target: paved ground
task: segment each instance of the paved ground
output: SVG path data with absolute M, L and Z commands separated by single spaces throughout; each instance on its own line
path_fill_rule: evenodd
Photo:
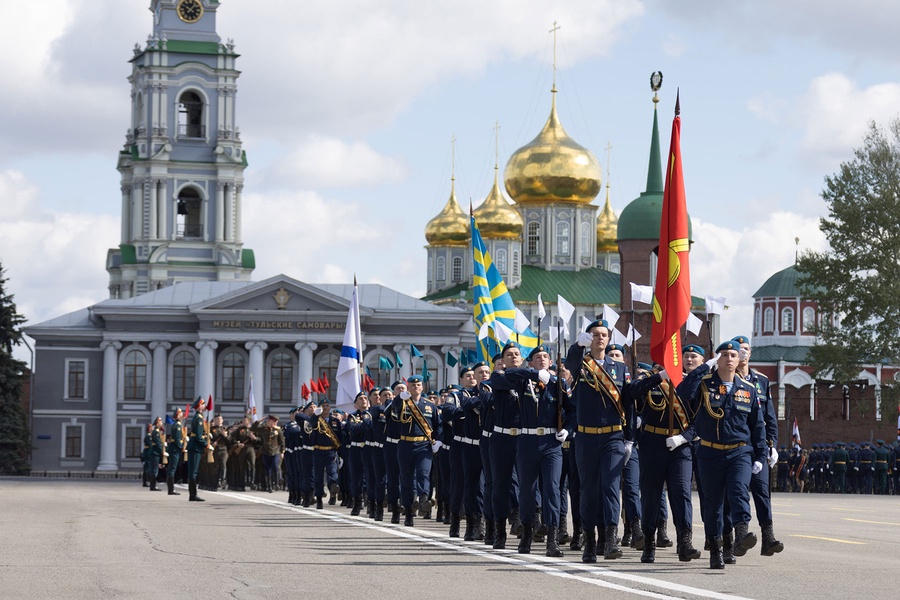
M 641 565 L 638 551 L 629 550 L 621 560 L 582 565 L 579 553 L 568 552 L 564 559 L 547 559 L 540 553 L 523 557 L 512 551 L 495 551 L 481 544 L 448 539 L 445 526 L 419 519 L 412 529 L 349 516 L 348 509 L 328 507 L 323 512 L 286 505 L 286 493 L 205 493 L 206 503 L 189 503 L 184 489 L 178 498 L 148 491 L 135 481 L 0 478 L 0 598 L 285 598 L 292 597 L 365 599 L 522 598 L 716 598 L 803 599 L 892 597 L 896 594 L 900 530 L 900 497 L 775 495 L 776 531 L 787 550 L 773 558 L 760 557 L 757 547 L 724 571 L 709 571 L 707 556 L 687 564 L 677 562 L 673 549 L 659 550 L 655 565 Z

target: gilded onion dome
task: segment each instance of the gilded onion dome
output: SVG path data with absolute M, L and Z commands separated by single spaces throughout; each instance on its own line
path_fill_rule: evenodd
M 447 202 L 442 211 L 427 224 L 425 230 L 425 236 L 429 245 L 468 246 L 469 242 L 469 217 L 461 210 L 455 195 L 455 181 L 451 178 L 451 192 Z
M 520 213 L 506 200 L 501 191 L 499 184 L 498 168 L 495 164 L 495 176 L 493 186 L 485 201 L 473 212 L 481 235 L 486 238 L 497 238 L 512 239 L 521 238 L 524 222 Z
M 514 153 L 508 161 L 505 172 L 505 190 L 517 204 L 533 202 L 556 202 L 560 201 L 587 204 L 593 201 L 600 191 L 601 181 L 601 169 L 593 154 L 570 138 L 559 121 L 556 108 L 556 90 L 554 85 L 552 100 L 551 114 L 538 136 Z
M 611 206 L 608 188 L 607 189 L 606 201 L 603 209 L 597 219 L 597 224 L 596 228 L 597 236 L 597 253 L 611 253 L 618 252 L 617 237 L 618 223 L 618 219 Z

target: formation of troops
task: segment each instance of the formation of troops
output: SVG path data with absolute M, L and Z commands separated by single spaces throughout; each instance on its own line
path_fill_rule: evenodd
M 742 335 L 720 344 L 710 360 L 698 345 L 683 348 L 684 371 L 677 387 L 661 366 L 639 363 L 633 377 L 624 361 L 624 348 L 610 342 L 606 321 L 591 323 L 563 357 L 542 344 L 523 357 L 517 344 L 508 343 L 492 361 L 461 368 L 459 385 L 426 394 L 420 375 L 357 395 L 352 413 L 333 409 L 327 399 L 295 408 L 282 427 L 274 415 L 253 423 L 249 418 L 225 428 L 220 416 L 207 423 L 202 398 L 196 402 L 190 424 L 185 430 L 180 409 L 172 417 L 167 440 L 161 420 L 149 426 L 145 442 L 146 484 L 154 491 L 161 460 L 166 460 L 168 494 L 178 495 L 173 486 L 183 456 L 191 501 L 201 501 L 196 489 L 268 490 L 286 488 L 290 504 L 319 508 L 339 502 L 353 514 L 413 527 L 416 518 L 434 519 L 448 525 L 448 535 L 504 549 L 515 535 L 518 553 L 529 554 L 535 543 L 544 543 L 546 556 L 562 557 L 565 544 L 587 563 L 620 558 L 624 546 L 641 551 L 641 563 L 654 563 L 656 549 L 673 546 L 683 563 L 702 557 L 694 542 L 692 487 L 698 490 L 704 542 L 712 569 L 732 564 L 760 541 L 751 529 L 751 505 L 761 532 L 761 555 L 770 557 L 784 549 L 774 535 L 770 477 L 776 477 L 778 490 L 850 493 L 887 493 L 899 489 L 900 455 L 879 439 L 876 448 L 835 443 L 832 448 L 776 449 L 777 424 L 767 378 L 750 367 L 750 340 Z M 666 530 L 670 512 L 675 528 L 674 544 Z

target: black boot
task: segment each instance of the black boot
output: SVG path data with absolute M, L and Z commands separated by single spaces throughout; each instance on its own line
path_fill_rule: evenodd
M 733 530 L 723 533 L 722 542 L 722 552 L 724 564 L 736 564 L 736 560 L 733 551 L 733 543 L 734 535 Z
M 522 523 L 520 519 L 519 512 L 518 508 L 514 508 L 510 510 L 509 521 L 510 529 L 509 533 L 516 536 L 516 537 L 520 537 L 522 532 Z
M 582 562 L 587 563 L 596 563 L 597 559 L 596 548 L 596 535 L 595 528 L 592 527 L 584 531 L 584 546 L 582 558 Z
M 152 478 L 150 482 L 150 486 L 149 491 L 162 491 L 157 487 L 157 483 L 156 478 Z
M 725 569 L 725 563 L 723 559 L 723 552 L 722 545 L 723 541 L 721 537 L 709 538 L 710 564 L 710 569 Z
M 538 506 L 532 521 L 533 527 L 533 540 L 539 542 L 543 542 L 547 532 L 547 528 L 542 521 L 541 510 Z
M 783 551 L 784 547 L 783 543 L 775 539 L 773 525 L 772 521 L 768 521 L 762 525 L 762 538 L 761 555 L 766 556 L 772 556 L 776 553 Z
M 659 548 L 673 547 L 673 543 L 667 534 L 667 521 L 663 519 L 659 519 L 657 523 L 657 533 L 656 546 Z
M 456 538 L 460 538 L 460 519 L 458 514 L 451 514 L 450 518 L 450 522 L 449 537 Z M 468 528 L 468 522 L 467 524 L 467 530 Z
M 632 531 L 631 548 L 638 550 L 643 550 L 645 543 L 645 537 L 642 530 L 641 520 L 638 517 L 632 524 Z M 621 544 L 625 545 L 624 540 Z
M 573 551 L 577 551 L 582 550 L 584 542 L 584 533 L 582 528 L 580 524 L 573 524 L 573 532 L 569 547 Z
M 560 535 L 557 527 L 549 526 L 546 538 L 546 550 L 545 555 L 549 557 L 562 557 L 564 555 L 559 546 L 559 539 Z
M 398 501 L 394 501 L 391 505 L 391 512 L 392 514 L 390 523 L 394 524 L 400 524 L 400 513 Z
M 680 562 L 688 562 L 694 559 L 699 559 L 701 555 L 700 551 L 696 549 L 692 546 L 692 530 L 689 528 L 680 529 L 676 527 L 677 541 L 677 553 Z
M 442 519 L 438 520 L 444 523 L 444 524 L 449 525 L 451 521 L 450 507 L 448 503 L 442 503 L 443 507 L 443 512 Z
M 562 545 L 569 544 L 572 539 L 568 532 L 565 518 L 562 518 L 560 526 L 557 529 L 557 540 L 558 544 Z
M 518 547 L 518 554 L 530 554 L 533 539 L 534 527 L 533 522 L 523 523 L 523 531 Z
M 610 525 L 605 528 L 605 541 L 603 551 L 605 560 L 613 560 L 621 557 L 622 553 L 616 544 L 616 533 L 617 525 Z
M 473 533 L 472 531 L 474 541 L 481 541 L 485 539 L 485 532 L 484 523 L 482 515 L 475 515 L 473 518 Z
M 748 550 L 755 546 L 757 542 L 757 538 L 755 534 L 748 531 L 748 523 L 734 523 L 734 535 L 733 554 L 737 557 L 744 556 Z
M 321 510 L 323 509 L 323 500 L 321 496 L 317 496 L 316 499 L 316 509 Z
M 493 545 L 493 549 L 505 549 L 506 546 L 507 536 L 506 528 L 507 524 L 507 519 L 499 519 L 495 521 L 495 535 Z
M 435 517 L 436 522 L 443 522 L 445 511 L 445 502 L 438 502 L 437 505 Z
M 174 476 L 168 476 L 166 481 L 168 490 L 168 495 L 180 495 L 180 493 L 175 491 L 174 486 Z
M 367 517 L 374 520 L 376 515 L 376 508 L 375 503 L 372 499 L 367 499 Z
M 474 518 L 467 515 L 465 518 L 466 522 L 466 527 L 465 532 L 463 537 L 464 541 L 475 541 L 474 528 Z
M 414 512 L 411 506 L 406 506 L 405 509 L 405 516 L 404 525 L 409 527 L 414 526 Z
M 644 541 L 642 554 L 640 559 L 642 563 L 655 563 L 655 539 L 652 533 L 644 533 Z
M 633 530 L 632 529 L 632 523 L 627 516 L 623 516 L 623 520 L 624 524 L 623 534 L 621 538 L 621 542 L 622 546 L 626 547 L 631 546 Z
M 384 517 L 384 506 L 380 503 L 376 503 L 374 509 L 375 509 L 374 520 L 377 522 L 382 522 Z
M 200 502 L 205 501 L 197 495 L 197 480 L 189 480 L 189 501 L 196 501 Z
M 358 516 L 361 511 L 361 497 L 356 495 L 353 499 L 353 503 L 351 512 L 351 516 Z
M 309 507 L 311 503 L 312 493 L 310 492 L 306 492 L 302 494 L 303 496 L 303 500 L 301 506 L 305 508 Z
M 489 519 L 485 519 L 485 524 L 483 540 L 484 544 L 489 546 L 493 546 L 495 539 L 495 521 Z
M 142 476 L 142 487 L 149 487 L 150 485 L 148 479 L 147 473 L 145 471 Z

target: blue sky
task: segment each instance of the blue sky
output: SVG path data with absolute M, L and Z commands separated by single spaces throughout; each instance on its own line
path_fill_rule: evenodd
M 825 179 L 861 145 L 868 121 L 887 125 L 900 108 L 900 63 L 893 42 L 900 6 L 887 2 L 732 2 L 608 0 L 533 1 L 463 0 L 438 4 L 407 0 L 357 0 L 312 4 L 281 0 L 221 0 L 217 26 L 222 39 L 234 38 L 239 58 L 238 120 L 251 166 L 246 170 L 243 240 L 257 255 L 256 281 L 280 273 L 313 283 L 377 282 L 418 297 L 425 292 L 424 224 L 440 211 L 450 192 L 451 138 L 455 137 L 456 192 L 460 202 L 479 204 L 489 193 L 494 167 L 494 124 L 500 123 L 500 170 L 512 152 L 535 137 L 550 111 L 554 20 L 560 24 L 557 51 L 559 116 L 568 133 L 607 165 L 606 144 L 611 144 L 610 193 L 617 214 L 645 188 L 652 116 L 650 72 L 664 72 L 659 108 L 661 137 L 667 149 L 676 89 L 681 91 L 683 158 L 688 205 L 695 226 L 691 265 L 693 293 L 725 296 L 730 307 L 723 318 L 723 335 L 750 332 L 752 293 L 773 273 L 793 263 L 796 236 L 802 248 L 825 248 L 817 223 L 826 208 L 819 195 Z M 39 322 L 107 298 L 106 250 L 119 244 L 119 177 L 114 164 L 129 124 L 129 61 L 135 42 L 144 44 L 153 24 L 148 0 L 51 0 L 0 5 L 0 68 L 8 81 L 0 90 L 0 189 L 5 215 L 0 224 L 0 256 L 20 311 L 32 322 Z

